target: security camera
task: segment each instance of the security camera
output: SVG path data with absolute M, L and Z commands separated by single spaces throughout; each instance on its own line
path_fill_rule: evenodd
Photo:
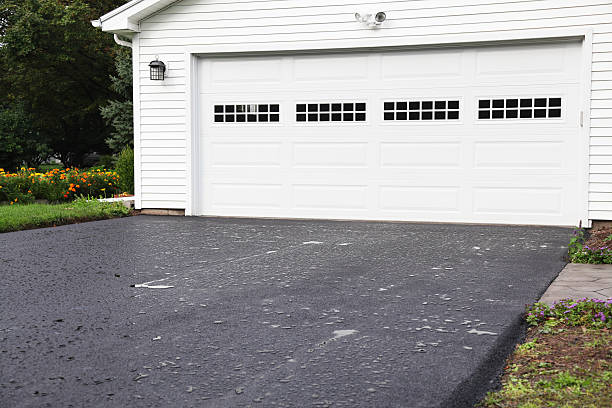
M 369 28 L 373 28 L 378 26 L 382 24 L 386 19 L 386 13 L 382 12 L 378 12 L 374 13 L 369 13 L 365 14 L 355 13 L 354 17 L 358 22 L 366 24 Z

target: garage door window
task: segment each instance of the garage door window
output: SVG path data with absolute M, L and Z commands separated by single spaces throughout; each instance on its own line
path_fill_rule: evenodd
M 384 117 L 384 121 L 420 121 L 443 120 L 459 120 L 459 100 L 433 100 L 417 101 L 413 100 L 411 101 L 388 101 L 383 103 Z
M 557 97 L 550 98 L 544 97 L 536 98 L 518 98 L 496 99 L 480 99 L 478 103 L 478 118 L 483 120 L 496 119 L 534 119 L 561 118 L 562 99 Z
M 366 121 L 366 103 L 362 102 L 334 102 L 332 103 L 302 103 L 296 104 L 296 122 L 362 122 Z
M 214 123 L 242 123 L 275 122 L 279 122 L 280 118 L 279 112 L 280 108 L 279 104 L 228 104 L 224 105 L 214 105 Z

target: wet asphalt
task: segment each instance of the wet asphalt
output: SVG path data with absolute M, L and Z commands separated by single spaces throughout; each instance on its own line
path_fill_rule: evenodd
M 526 304 L 536 301 L 564 266 L 563 256 L 572 231 L 563 228 L 347 222 L 292 221 L 141 216 L 0 235 L 0 407 L 471 407 L 496 381 L 506 355 L 524 331 L 519 318 Z

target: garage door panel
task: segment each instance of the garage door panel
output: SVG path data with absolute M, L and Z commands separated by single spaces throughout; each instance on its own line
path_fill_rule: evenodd
M 538 215 L 561 216 L 564 203 L 564 189 L 561 187 L 545 187 L 541 186 L 537 187 L 486 187 L 482 186 L 474 189 L 473 194 L 474 213 L 483 215 L 490 214 Z
M 365 55 L 341 55 L 337 56 L 306 56 L 293 58 L 292 77 L 296 83 L 324 82 L 326 81 L 341 82 L 353 80 L 367 80 L 369 76 L 370 68 L 369 56 Z M 351 69 L 347 70 L 348 65 Z
M 200 63 L 201 186 L 199 212 L 208 215 L 351 219 L 575 225 L 580 219 L 583 206 L 580 187 L 582 167 L 576 155 L 581 149 L 578 126 L 580 45 L 567 43 L 498 47 L 310 55 L 251 58 L 203 59 Z M 561 98 L 561 117 L 523 118 L 480 119 L 480 99 L 531 99 L 535 105 L 534 98 L 547 98 L 547 110 L 556 108 L 549 98 Z M 215 123 L 215 105 L 279 104 L 278 123 Z M 366 103 L 366 121 L 325 121 L 326 103 Z M 459 101 L 458 118 L 434 117 L 435 109 L 425 102 Z M 419 114 L 408 120 L 408 101 Z M 604 146 L 593 146 L 592 154 L 597 155 Z M 305 122 L 300 121 L 299 114 L 312 115 Z M 395 116 L 403 109 L 407 116 Z M 423 112 L 431 111 L 431 120 Z
M 293 144 L 293 155 L 292 166 L 297 167 L 308 167 L 312 168 L 321 167 L 327 168 L 334 167 L 360 167 L 364 168 L 368 166 L 368 143 L 340 143 L 304 142 L 298 141 Z
M 210 195 L 210 204 L 212 208 L 260 208 L 281 209 L 284 195 L 282 184 L 258 183 L 242 183 L 234 181 L 232 182 L 211 182 L 209 191 Z
M 347 185 L 329 184 L 325 185 L 307 184 L 292 184 L 293 207 L 296 209 L 312 209 L 357 210 L 367 210 L 368 185 Z
M 381 55 L 381 80 L 421 81 L 434 78 L 437 80 L 444 78 L 450 78 L 454 79 L 461 78 L 464 74 L 464 51 L 460 50 L 452 51 L 427 51 L 408 53 L 403 52 L 391 53 L 385 53 Z
M 479 81 L 503 79 L 506 84 L 516 81 L 535 81 L 539 82 L 552 80 L 559 81 L 567 80 L 576 81 L 580 74 L 580 58 L 577 58 L 574 44 L 568 43 L 567 44 L 543 45 L 528 47 L 485 47 L 476 50 L 476 72 Z
M 280 167 L 282 160 L 282 143 L 258 141 L 257 143 L 249 142 L 248 143 L 236 142 L 231 143 L 225 142 L 212 143 L 207 146 L 210 150 L 209 160 L 211 167 L 225 167 L 229 166 L 234 167 Z
M 461 143 L 457 142 L 382 142 L 380 145 L 380 166 L 383 168 L 400 168 L 404 167 L 415 168 L 439 168 L 460 167 L 461 157 Z
M 380 209 L 384 211 L 433 212 L 453 212 L 458 213 L 460 210 L 459 206 L 460 202 L 460 188 L 457 186 L 453 187 L 445 186 L 416 186 L 394 185 L 380 185 L 379 202 Z
M 474 148 L 475 155 L 474 166 L 477 169 L 504 169 L 508 170 L 527 169 L 561 169 L 565 168 L 566 148 L 564 141 L 549 142 L 521 141 L 489 141 L 487 142 L 476 142 Z

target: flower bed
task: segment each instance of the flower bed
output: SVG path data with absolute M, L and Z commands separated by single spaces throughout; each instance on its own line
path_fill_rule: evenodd
M 7 202 L 11 204 L 31 203 L 37 200 L 46 200 L 50 202 L 69 202 L 80 196 L 97 198 L 104 197 L 111 197 L 122 192 L 118 186 L 119 177 L 114 171 L 98 170 L 82 171 L 76 168 L 71 168 L 62 170 L 56 169 L 41 173 L 32 168 L 22 168 L 19 172 L 9 173 L 0 168 L 0 202 Z
M 574 263 L 599 264 L 612 264 L 612 230 L 608 229 L 592 232 L 589 238 L 586 239 L 584 230 L 578 229 L 574 232 L 574 236 L 570 241 L 568 251 L 570 261 Z
M 610 358 L 612 339 L 610 332 L 612 325 L 612 299 L 604 300 L 582 298 L 578 300 L 565 299 L 550 307 L 544 304 L 538 303 L 528 309 L 526 319 L 530 326 L 524 343 L 517 346 L 512 356 L 508 359 L 502 379 L 502 388 L 489 394 L 477 407 L 497 408 L 536 407 L 567 407 L 596 408 L 609 407 L 612 400 L 612 362 Z

